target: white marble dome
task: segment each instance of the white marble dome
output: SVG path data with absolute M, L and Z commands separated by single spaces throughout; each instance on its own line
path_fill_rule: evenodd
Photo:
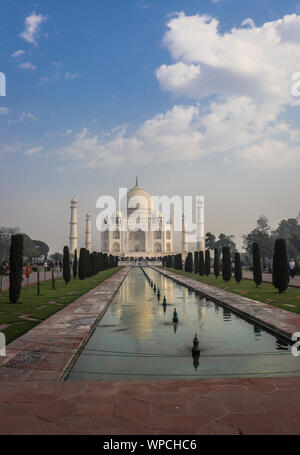
M 134 210 L 137 209 L 144 211 L 150 212 L 151 214 L 152 209 L 152 205 L 151 196 L 144 190 L 140 187 L 138 186 L 138 182 L 136 182 L 136 185 L 128 191 L 127 196 L 127 204 L 128 214 Z

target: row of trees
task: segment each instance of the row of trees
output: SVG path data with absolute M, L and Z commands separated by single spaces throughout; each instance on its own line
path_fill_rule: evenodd
M 73 277 L 75 280 L 78 274 L 79 279 L 83 280 L 90 277 L 95 275 L 101 271 L 107 270 L 118 266 L 118 256 L 109 255 L 105 253 L 95 252 L 90 253 L 87 249 L 81 247 L 80 251 L 79 262 L 77 256 L 77 250 L 75 250 L 74 258 L 72 266 Z M 63 252 L 63 277 L 66 285 L 70 281 L 71 277 L 71 273 L 70 260 L 69 249 L 66 245 Z
M 80 256 L 78 264 L 77 249 L 75 252 L 73 263 L 70 260 L 69 248 L 65 245 L 63 252 L 63 277 L 66 285 L 71 281 L 71 267 L 74 279 L 78 276 L 82 280 L 95 275 L 99 272 L 118 266 L 118 257 L 97 252 L 91 253 L 83 247 L 80 251 Z M 10 271 L 9 280 L 10 284 L 9 289 L 9 298 L 11 303 L 17 303 L 19 299 L 21 291 L 23 274 L 24 242 L 24 234 L 12 234 L 10 241 L 10 253 L 9 257 L 10 265 Z M 54 282 L 54 270 L 52 270 L 52 288 L 55 289 Z M 39 296 L 39 272 L 37 283 Z
M 279 294 L 287 289 L 289 281 L 289 273 L 286 243 L 284 239 L 276 239 L 274 247 L 272 277 L 274 287 L 278 289 Z M 184 271 L 190 273 L 209 276 L 211 272 L 211 259 L 209 250 L 205 250 L 205 253 L 201 251 L 188 254 L 184 264 Z M 230 247 L 226 246 L 222 248 L 222 270 L 220 266 L 220 257 L 218 248 L 215 248 L 214 253 L 213 271 L 216 278 L 220 277 L 220 272 L 222 271 L 222 277 L 224 281 L 230 281 L 232 277 L 232 259 Z M 253 243 L 252 247 L 253 279 L 257 287 L 262 283 L 262 260 L 260 251 L 260 247 L 258 243 Z M 169 255 L 163 258 L 163 266 L 170 268 L 174 268 L 181 271 L 183 268 L 182 256 L 179 254 L 174 256 Z M 237 283 L 241 281 L 243 276 L 241 258 L 239 252 L 234 252 L 234 276 Z

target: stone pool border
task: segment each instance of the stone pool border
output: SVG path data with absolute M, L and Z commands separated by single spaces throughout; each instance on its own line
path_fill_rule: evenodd
M 292 344 L 291 338 L 293 333 L 300 332 L 300 315 L 251 299 L 225 291 L 189 278 L 158 267 L 151 267 L 152 269 L 195 292 L 200 295 L 209 299 L 239 316 L 246 321 L 251 322 L 261 327 L 266 330 Z
M 96 325 L 103 316 L 131 268 L 125 267 L 68 305 L 33 328 L 9 344 L 6 349 L 6 357 L 0 357 L 0 381 L 24 382 L 29 381 L 60 381 L 64 379 L 70 368 L 92 333 Z

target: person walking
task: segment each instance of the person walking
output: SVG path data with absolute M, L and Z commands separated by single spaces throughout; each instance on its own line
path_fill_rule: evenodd
M 290 259 L 289 264 L 289 269 L 290 277 L 293 278 L 295 277 L 295 269 L 296 265 L 294 261 L 294 259 Z
M 29 283 L 29 279 L 31 274 L 31 266 L 29 262 L 27 262 L 25 272 L 26 270 L 27 287 Z

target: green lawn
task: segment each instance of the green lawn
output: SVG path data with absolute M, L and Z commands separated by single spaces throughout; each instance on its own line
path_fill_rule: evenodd
M 221 276 L 217 279 L 212 275 L 202 277 L 198 275 L 191 274 L 187 272 L 165 268 L 165 270 L 169 270 L 177 274 L 185 276 L 215 287 L 220 288 L 232 293 L 237 294 L 277 307 L 300 314 L 300 288 L 289 287 L 287 291 L 281 294 L 269 283 L 263 283 L 257 288 L 253 281 L 247 280 L 242 280 L 238 285 L 233 277 L 230 282 L 225 282 Z
M 52 291 L 52 281 L 40 282 L 40 296 L 37 295 L 37 285 L 35 284 L 22 288 L 20 299 L 18 304 L 9 304 L 8 291 L 4 291 L 0 296 L 0 331 L 6 335 L 6 342 L 9 343 L 29 330 L 79 297 L 94 288 L 121 269 L 121 267 L 117 267 L 109 270 L 103 271 L 92 277 L 84 280 L 72 279 L 68 285 L 65 284 L 62 278 L 55 279 L 55 285 L 56 289 Z M 1 328 L 5 324 L 10 324 L 7 328 Z M 27 320 L 23 319 L 24 316 L 34 320 Z

